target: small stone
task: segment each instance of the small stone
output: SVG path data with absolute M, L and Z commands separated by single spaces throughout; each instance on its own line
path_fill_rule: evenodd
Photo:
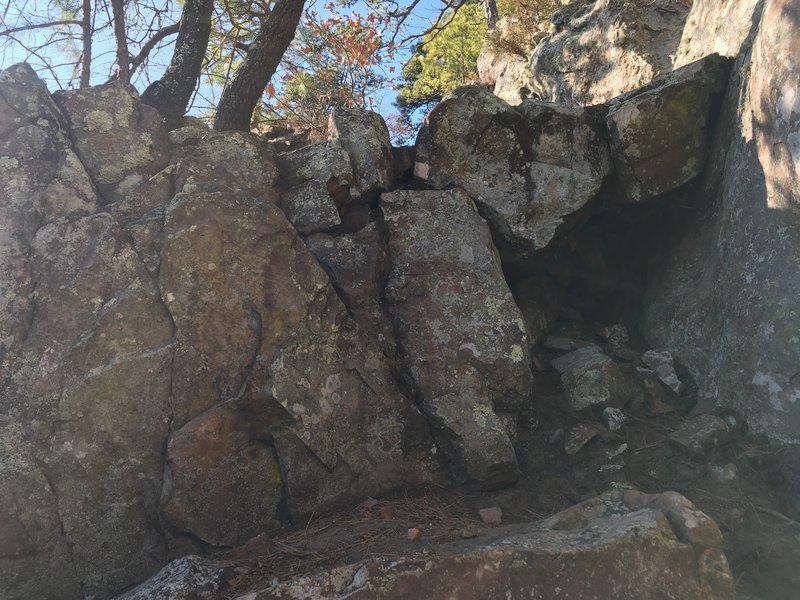
M 420 531 L 418 528 L 414 527 L 415 528 L 409 528 L 407 532 L 407 537 L 410 541 L 414 541 L 418 539 L 420 535 Z
M 607 464 L 601 466 L 597 471 L 601 473 L 608 472 L 615 473 L 620 471 L 624 468 L 622 464 Z
M 688 420 L 676 431 L 669 436 L 669 440 L 677 447 L 699 458 L 704 457 L 730 438 L 730 429 L 724 420 L 716 416 L 707 414 L 697 416 Z
M 612 459 L 624 453 L 629 449 L 627 443 L 623 443 L 613 450 L 607 449 L 606 454 L 609 459 Z
M 711 465 L 708 468 L 709 475 L 716 481 L 720 483 L 727 483 L 733 480 L 737 477 L 737 469 L 736 465 L 732 463 L 729 463 L 723 466 Z
M 484 508 L 479 510 L 479 515 L 485 525 L 489 526 L 498 526 L 502 523 L 503 511 L 499 506 L 492 506 L 494 507 Z
M 601 338 L 615 348 L 623 348 L 629 341 L 629 336 L 626 326 L 620 323 L 611 325 L 600 328 L 597 332 Z
M 683 390 L 683 384 L 678 377 L 674 367 L 672 354 L 665 350 L 652 350 L 645 352 L 642 356 L 642 362 L 649 367 L 654 370 L 659 379 L 676 394 L 680 394 Z
M 548 336 L 544 343 L 544 348 L 548 350 L 559 351 L 568 351 L 575 350 L 577 346 L 574 340 L 568 338 L 556 336 Z
M 597 428 L 593 425 L 583 424 L 579 424 L 570 429 L 565 438 L 564 447 L 565 451 L 569 456 L 573 456 L 578 453 L 581 449 L 599 433 Z
M 607 428 L 612 431 L 618 431 L 623 425 L 627 421 L 627 417 L 622 410 L 614 407 L 606 407 L 604 410 L 602 415 L 603 421 Z
M 471 539 L 477 537 L 479 534 L 479 530 L 477 526 L 473 525 L 467 525 L 462 529 L 461 534 L 462 539 Z

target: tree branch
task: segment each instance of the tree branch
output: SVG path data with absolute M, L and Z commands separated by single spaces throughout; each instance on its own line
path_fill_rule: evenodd
M 0 31 L 0 36 L 12 36 L 18 33 L 37 29 L 48 28 L 67 25 L 83 25 L 83 21 L 70 19 L 68 20 L 62 20 L 36 24 L 31 24 L 8 29 Z
M 147 58 L 156 45 L 168 36 L 178 33 L 180 26 L 180 21 L 171 25 L 164 27 L 156 32 L 141 48 L 138 54 L 130 60 L 130 73 L 133 74 L 136 70 Z

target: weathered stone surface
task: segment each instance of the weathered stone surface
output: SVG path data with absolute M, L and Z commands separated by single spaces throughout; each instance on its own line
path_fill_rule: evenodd
M 80 594 L 80 576 L 76 573 L 68 541 L 60 528 L 57 498 L 48 480 L 48 473 L 36 454 L 36 449 L 27 435 L 23 424 L 11 421 L 4 416 L 0 420 L 0 522 L 0 539 L 2 546 L 0 553 L 0 579 L 3 583 L 3 597 L 15 599 L 39 598 L 56 600 L 62 598 L 78 598 Z
M 583 206 L 597 194 L 610 165 L 602 133 L 597 130 L 582 109 L 537 102 L 524 102 L 517 111 L 480 86 L 466 86 L 457 89 L 428 115 L 418 136 L 415 177 L 427 186 L 439 189 L 456 185 L 462 187 L 474 200 L 496 234 L 514 251 L 523 255 L 546 246 L 566 217 Z
M 669 597 L 729 600 L 734 597 L 733 580 L 720 544 L 702 547 L 684 539 L 684 533 L 673 525 L 681 518 L 670 518 L 669 514 L 677 513 L 657 502 L 637 510 L 628 509 L 615 495 L 609 494 L 580 504 L 541 522 L 493 530 L 491 535 L 455 544 L 421 560 L 410 558 L 377 560 L 349 565 L 282 583 L 243 597 L 249 600 L 326 599 L 356 597 L 360 599 L 418 597 L 421 589 L 428 597 L 487 598 L 598 598 L 644 600 Z M 705 515 L 692 513 L 686 517 L 710 520 Z
M 547 101 L 556 101 L 587 106 L 605 102 L 623 93 L 647 84 L 656 77 L 672 70 L 674 56 L 679 44 L 690 4 L 674 0 L 588 0 L 568 3 L 553 14 L 551 32 L 538 43 L 531 56 L 531 97 Z
M 560 336 L 548 336 L 543 343 L 543 347 L 548 350 L 559 352 L 569 352 L 578 349 L 578 343 L 573 339 Z
M 742 49 L 747 37 L 760 17 L 762 0 L 694 0 L 687 18 L 675 60 L 675 68 L 691 63 L 713 53 L 735 58 Z
M 693 417 L 682 424 L 680 428 L 672 433 L 669 438 L 672 443 L 683 450 L 697 457 L 702 458 L 730 439 L 730 429 L 724 420 L 716 416 L 706 414 Z
M 225 580 L 224 569 L 220 566 L 208 560 L 193 555 L 180 558 L 170 563 L 146 582 L 119 596 L 114 600 L 212 600 L 218 597 L 218 592 L 222 589 Z
M 627 378 L 611 358 L 604 354 L 595 346 L 587 346 L 553 360 L 551 364 L 561 375 L 562 387 L 572 410 L 579 411 L 596 404 L 613 404 L 621 407 L 633 397 L 635 384 Z
M 392 147 L 394 165 L 394 179 L 393 190 L 398 187 L 405 181 L 412 178 L 416 154 L 414 146 L 404 146 Z
M 329 138 L 336 141 L 345 151 L 349 157 L 354 178 L 351 194 L 355 200 L 363 203 L 375 199 L 379 193 L 391 189 L 394 181 L 394 158 L 388 130 L 381 116 L 377 113 L 357 108 L 348 108 L 336 107 L 331 113 L 329 119 Z
M 278 507 L 283 498 L 283 483 L 279 466 L 271 448 L 262 441 L 251 439 L 248 424 L 229 407 L 220 406 L 196 418 L 171 437 L 168 448 L 168 462 L 170 478 L 166 483 L 162 499 L 163 513 L 170 523 L 180 531 L 187 531 L 209 544 L 220 546 L 232 546 L 239 545 L 265 531 L 274 530 L 279 526 Z
M 295 516 L 343 501 L 431 481 L 438 468 L 424 415 L 398 390 L 383 352 L 354 324 L 327 277 L 278 207 L 277 170 L 263 144 L 247 134 L 194 133 L 176 141 L 175 163 L 164 169 L 157 131 L 126 86 L 106 86 L 60 97 L 75 124 L 74 139 L 88 148 L 85 159 L 102 177 L 109 212 L 100 212 L 92 182 L 71 147 L 64 119 L 43 85 L 26 66 L 0 72 L 0 160 L 4 186 L 0 186 L 3 304 L 0 398 L 3 451 L 0 460 L 5 517 L 0 526 L 0 575 L 9 598 L 106 597 L 152 574 L 167 558 L 164 533 L 186 532 L 210 544 L 233 544 L 277 524 L 277 504 L 304 482 L 284 480 L 304 476 L 310 463 L 318 467 L 315 500 L 291 508 Z M 285 477 L 279 471 L 273 429 L 280 426 L 294 437 L 306 454 L 296 453 Z M 114 127 L 114 151 L 131 151 L 130 164 L 102 148 L 111 132 L 92 130 L 93 126 Z M 348 486 L 338 486 L 337 472 L 348 473 Z M 79 122 L 106 98 L 104 110 Z M 114 159 L 117 171 L 102 171 Z
M 528 405 L 532 383 L 524 324 L 505 281 L 488 227 L 478 214 L 471 200 L 462 190 L 443 192 L 398 192 L 383 195 L 381 201 L 389 234 L 389 253 L 392 266 L 387 283 L 386 295 L 389 311 L 394 318 L 400 348 L 409 374 L 443 446 L 470 478 L 487 483 L 513 480 L 516 474 L 516 459 L 507 431 L 493 410 L 518 410 Z
M 579 424 L 574 426 L 566 433 L 564 443 L 564 449 L 568 456 L 574 456 L 600 432 L 597 426 L 586 424 Z
M 52 100 L 45 85 L 25 63 L 0 71 L 0 200 L 0 330 L 0 362 L 10 349 L 24 340 L 34 309 L 34 287 L 29 258 L 29 246 L 34 233 L 40 226 L 62 217 L 92 214 L 97 208 L 97 201 L 91 180 L 71 147 L 65 119 Z
M 166 166 L 170 159 L 170 146 L 163 120 L 156 110 L 140 103 L 138 93 L 131 85 L 114 82 L 102 86 L 88 89 L 57 92 L 53 97 L 66 116 L 69 123 L 71 137 L 77 153 L 98 188 L 105 203 L 115 202 Z
M 276 157 L 282 184 L 284 188 L 281 195 L 281 205 L 286 215 L 300 233 L 305 234 L 327 230 L 341 224 L 339 208 L 350 201 L 350 192 L 354 183 L 353 172 L 349 157 L 339 144 L 334 142 L 327 142 L 308 146 Z
M 692 544 L 697 551 L 701 552 L 709 548 L 722 548 L 724 541 L 718 526 L 713 520 L 695 507 L 693 503 L 683 496 L 675 492 L 670 491 L 659 494 L 645 494 L 635 490 L 628 490 L 624 492 L 623 501 L 630 509 L 639 510 L 649 507 L 656 507 L 663 511 L 669 520 L 678 538 L 683 542 Z
M 628 202 L 642 202 L 676 188 L 697 176 L 705 164 L 711 128 L 719 99 L 725 88 L 731 61 L 718 55 L 712 55 L 661 77 L 644 87 L 618 97 L 609 102 L 606 121 L 611 141 L 611 152 L 616 168 L 616 179 L 622 193 L 618 200 Z
M 711 200 L 701 219 L 682 224 L 673 241 L 661 249 L 664 259 L 652 266 L 642 328 L 651 346 L 670 348 L 697 382 L 701 399 L 729 407 L 745 418 L 751 431 L 792 443 L 800 442 L 800 319 L 796 306 L 800 284 L 800 212 L 797 140 L 800 135 L 800 109 L 797 104 L 796 82 L 799 75 L 797 9 L 794 3 L 772 0 L 765 2 L 762 17 L 752 39 L 752 48 L 736 64 L 714 148 L 718 149 L 698 193 L 697 201 Z
M 383 293 L 390 266 L 386 242 L 386 236 L 377 223 L 373 222 L 353 234 L 334 235 L 320 234 L 311 235 L 306 238 L 306 244 L 329 276 L 334 287 L 347 308 L 361 325 L 374 336 L 386 355 L 392 357 L 396 354 L 393 328 L 389 318 L 383 307 Z
M 44 498 L 27 500 L 56 507 L 58 528 L 69 546 L 72 565 L 58 576 L 68 577 L 72 570 L 82 589 L 92 593 L 120 589 L 150 574 L 163 558 L 163 541 L 153 519 L 157 506 L 163 468 L 162 448 L 170 423 L 169 393 L 172 326 L 151 278 L 125 236 L 108 214 L 57 220 L 39 229 L 30 246 L 31 270 L 36 285 L 35 312 L 24 342 L 16 352 L 4 357 L 3 406 L 10 419 L 25 425 L 31 450 L 49 485 L 39 491 Z M 44 565 L 57 558 L 58 543 L 30 549 L 43 554 Z M 30 531 L 31 539 L 46 538 L 54 533 Z M 45 526 L 55 518 L 41 515 L 38 522 Z
M 176 145 L 173 161 L 175 165 L 175 190 L 185 192 L 242 192 L 255 198 L 263 198 L 277 204 L 278 197 L 274 190 L 276 186 L 277 169 L 267 146 L 254 135 L 243 132 L 206 132 L 202 135 L 194 135 L 186 136 L 182 143 Z
M 0 321 L 0 399 L 5 447 L 0 463 L 6 496 L 4 506 L 17 512 L 3 521 L 0 567 L 5 593 L 12 597 L 62 598 L 123 587 L 152 573 L 162 559 L 163 543 L 152 518 L 157 506 L 162 467 L 161 450 L 168 426 L 168 343 L 173 330 L 152 281 L 124 235 L 108 215 L 89 216 L 98 206 L 90 178 L 70 146 L 64 120 L 41 82 L 27 66 L 16 66 L 0 73 L 0 150 L 3 186 L 0 190 L 2 302 Z
M 269 439 L 271 428 L 288 421 L 290 430 L 309 448 L 308 460 L 317 461 L 332 471 L 342 462 L 353 472 L 353 484 L 344 490 L 353 496 L 375 494 L 399 485 L 428 481 L 434 471 L 424 417 L 395 389 L 386 360 L 377 346 L 364 338 L 349 317 L 328 279 L 289 222 L 272 202 L 237 194 L 195 192 L 178 194 L 170 205 L 165 226 L 165 242 L 160 273 L 161 292 L 178 328 L 178 343 L 175 360 L 173 401 L 177 423 L 184 423 L 219 400 L 232 399 L 247 407 L 280 404 L 284 417 L 271 410 L 261 416 L 240 416 L 261 432 L 253 432 L 254 439 Z M 174 483 L 174 493 L 185 495 L 184 506 L 192 506 L 203 492 L 191 482 L 213 477 L 202 470 L 216 467 L 199 461 L 198 471 Z M 243 498 L 256 498 L 266 482 L 243 476 L 238 487 Z M 183 453 L 195 456 L 203 455 L 203 441 L 190 436 Z M 343 499 L 320 497 L 320 505 Z M 287 480 L 288 488 L 300 484 Z M 231 457 L 221 455 L 220 464 Z
M 157 278 L 161 263 L 161 250 L 163 243 L 163 232 L 167 206 L 174 195 L 174 165 L 170 165 L 139 186 L 119 201 L 110 205 L 107 209 L 123 228 L 130 233 L 136 251 L 152 275 Z
M 494 94 L 511 105 L 516 105 L 530 96 L 532 87 L 529 57 L 538 40 L 547 32 L 549 21 L 543 20 L 533 23 L 532 15 L 526 15 L 523 20 L 505 15 L 499 19 L 494 30 L 486 39 L 477 60 L 478 75 L 480 82 L 490 86 Z

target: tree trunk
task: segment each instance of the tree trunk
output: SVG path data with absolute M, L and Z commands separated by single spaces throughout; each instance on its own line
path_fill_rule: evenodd
M 130 79 L 129 65 L 130 57 L 127 42 L 127 36 L 125 20 L 125 12 L 123 0 L 111 0 L 113 20 L 113 26 L 116 43 L 116 52 L 118 67 L 117 78 L 121 81 L 128 83 Z
M 275 72 L 286 50 L 294 38 L 295 32 L 300 20 L 305 2 L 304 0 L 278 0 L 253 41 L 241 66 L 223 90 L 217 110 L 214 125 L 214 130 L 249 130 L 254 110 L 261 98 L 266 86 Z
M 488 30 L 493 30 L 496 26 L 498 18 L 498 12 L 496 4 L 496 0 L 482 0 L 483 2 L 487 23 Z
M 83 50 L 81 63 L 80 88 L 83 89 L 89 87 L 90 83 L 90 79 L 92 58 L 92 17 L 91 0 L 83 0 L 82 5 L 82 42 Z
M 161 79 L 151 83 L 141 96 L 142 102 L 158 109 L 164 118 L 169 129 L 175 129 L 181 125 L 182 118 L 196 86 L 209 41 L 213 8 L 213 0 L 186 0 L 181 17 L 177 40 L 171 61 Z

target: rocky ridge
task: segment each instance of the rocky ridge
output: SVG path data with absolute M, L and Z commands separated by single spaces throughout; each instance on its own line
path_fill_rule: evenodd
M 654 414 L 670 405 L 687 414 L 695 404 L 731 407 L 755 431 L 789 443 L 797 441 L 795 285 L 794 220 L 792 62 L 772 67 L 795 44 L 792 6 L 776 0 L 749 15 L 755 22 L 739 62 L 711 54 L 593 108 L 528 100 L 513 108 L 478 85 L 460 89 L 428 115 L 411 160 L 392 146 L 381 118 L 365 111 L 335 111 L 329 141 L 275 156 L 254 135 L 212 133 L 196 122 L 169 133 L 131 87 L 117 84 L 51 96 L 29 67 L 19 64 L 0 73 L 0 239 L 2 410 L 0 570 L 8 598 L 108 598 L 152 575 L 174 557 L 231 548 L 330 510 L 403 488 L 456 481 L 489 489 L 514 484 L 523 471 L 520 433 L 537 410 L 536 371 L 556 376 L 570 412 L 578 415 L 601 409 L 606 429 L 593 421 L 563 432 L 563 451 L 571 457 L 643 406 Z M 598 500 L 576 526 L 552 521 L 482 541 L 428 566 L 344 566 L 339 579 L 304 585 L 370 597 L 433 577 L 451 562 L 467 569 L 506 564 L 487 584 L 516 595 L 514 566 L 541 544 L 563 555 L 565 545 L 599 557 L 582 544 L 592 531 L 608 529 L 608 545 L 645 543 L 656 562 L 675 557 L 674 585 L 695 586 L 710 597 L 731 597 L 730 575 L 718 538 L 695 540 L 682 514 L 706 522 L 684 498 L 648 499 L 631 494 Z M 674 432 L 672 443 L 701 458 L 729 435 L 725 421 L 705 415 Z M 185 560 L 169 569 L 204 586 L 217 567 Z M 621 319 L 657 349 L 642 355 L 632 349 Z M 613 516 L 626 515 L 642 535 L 610 529 Z M 602 1 L 583 14 L 588 28 L 605 8 Z M 697 51 L 697 40 L 685 34 L 686 57 Z M 707 21 L 709 10 L 697 1 L 691 13 Z M 763 198 L 765 207 L 743 206 L 745 196 Z M 286 597 L 280 585 L 255 597 Z M 599 342 L 582 329 L 599 321 Z M 619 590 L 644 598 L 625 578 Z M 541 594 L 562 586 L 555 578 Z

